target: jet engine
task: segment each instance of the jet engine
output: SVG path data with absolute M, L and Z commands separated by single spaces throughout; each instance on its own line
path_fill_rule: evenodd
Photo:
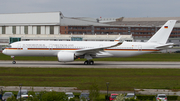
M 68 52 L 59 52 L 57 55 L 58 61 L 61 62 L 70 62 L 74 61 L 75 57 L 74 53 Z

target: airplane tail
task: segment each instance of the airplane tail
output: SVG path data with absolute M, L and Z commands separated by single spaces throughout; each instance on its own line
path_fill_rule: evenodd
M 146 42 L 150 42 L 164 44 L 166 43 L 168 39 L 170 34 L 171 34 L 171 32 L 176 22 L 176 20 L 168 20 L 154 35 Z

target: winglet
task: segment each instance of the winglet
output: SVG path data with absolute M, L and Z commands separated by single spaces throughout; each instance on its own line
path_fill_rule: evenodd
M 121 38 L 121 36 L 119 37 L 115 40 L 114 41 L 114 42 L 118 42 Z

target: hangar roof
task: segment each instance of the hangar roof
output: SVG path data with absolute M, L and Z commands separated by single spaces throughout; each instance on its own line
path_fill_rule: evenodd
M 80 18 L 68 17 L 63 17 L 61 20 L 61 24 L 59 25 L 65 26 L 66 24 L 66 26 L 70 25 L 79 26 L 85 26 L 89 25 L 98 26 L 111 26 L 108 24 L 99 23 L 95 20 L 97 19 L 91 18 L 87 18 L 83 17 L 83 18 L 78 17 Z
M 49 25 L 54 24 L 52 25 L 60 24 L 60 18 L 61 12 L 48 12 L 44 13 L 24 13 L 8 14 L 0 14 L 0 25 L 27 25 L 25 24 L 30 25 L 37 25 L 35 24 L 39 25 L 38 24 L 42 25 L 46 24 L 45 25 L 51 24 Z
M 144 17 L 140 18 L 124 18 L 123 21 L 161 21 L 174 20 L 179 20 L 180 22 L 180 17 Z
M 66 26 L 72 25 L 75 26 L 85 26 L 89 25 L 98 26 L 132 26 L 130 27 L 135 26 L 148 27 L 157 26 L 157 27 L 161 26 L 165 23 L 166 23 L 167 20 L 179 20 L 180 22 L 180 17 L 167 17 L 151 18 L 122 18 L 124 17 L 120 18 L 109 18 L 97 19 L 93 18 L 77 17 L 78 18 L 72 17 L 63 17 L 63 19 L 61 19 L 61 24 L 59 25 Z M 180 27 L 180 26 L 179 22 L 177 22 L 175 27 Z M 122 20 L 117 20 L 117 19 L 121 19 Z M 99 19 L 99 23 L 98 21 Z
M 81 17 L 64 17 L 61 12 L 44 12 L 39 13 L 24 13 L 6 14 L 0 14 L 0 24 L 1 26 L 8 25 L 53 25 L 70 26 L 70 25 L 77 26 L 92 26 L 90 25 L 97 26 L 161 26 L 168 20 L 176 20 L 180 21 L 180 17 L 152 17 L 134 18 L 127 18 L 123 17 L 117 18 L 99 18 Z M 180 27 L 180 24 L 177 24 L 180 22 L 176 23 L 176 27 Z
M 105 24 L 116 25 L 124 25 L 131 26 L 129 25 L 144 26 L 159 26 L 163 25 L 166 21 L 171 20 L 177 20 L 179 24 L 180 18 L 180 17 L 153 17 L 139 18 L 127 18 L 121 17 L 121 19 L 120 21 L 116 20 L 117 21 L 108 22 Z M 120 18 L 116 18 L 119 19 L 120 19 Z

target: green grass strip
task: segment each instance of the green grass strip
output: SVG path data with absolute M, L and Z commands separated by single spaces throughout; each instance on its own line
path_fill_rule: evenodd
M 127 91 L 128 90 L 132 90 L 135 88 L 157 89 L 180 89 L 180 69 L 111 69 L 103 68 L 99 69 L 91 68 L 2 68 L 1 66 L 0 71 L 0 86 L 17 86 L 21 83 L 25 86 L 40 86 L 44 87 L 48 86 L 61 87 L 76 87 L 79 89 L 89 89 L 93 82 L 94 83 L 98 84 L 100 90 L 106 90 L 106 82 L 109 82 L 109 90 L 123 90 Z

